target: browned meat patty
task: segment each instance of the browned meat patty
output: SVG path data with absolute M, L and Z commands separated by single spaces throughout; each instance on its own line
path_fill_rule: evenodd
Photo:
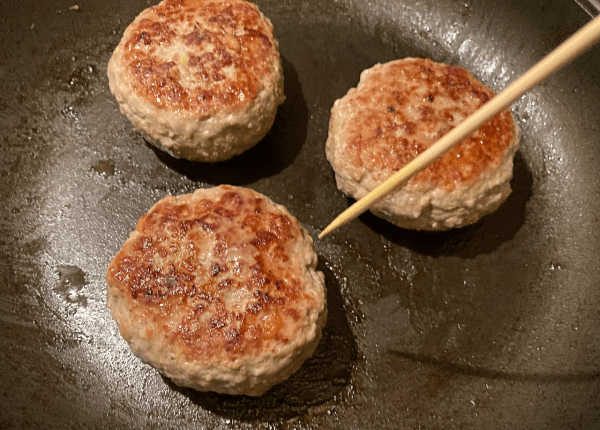
M 317 347 L 326 318 L 326 299 L 323 274 L 316 270 L 317 258 L 311 237 L 299 223 L 284 207 L 249 189 L 220 186 L 176 197 L 168 196 L 157 203 L 139 221 L 135 229 L 107 268 L 108 305 L 123 337 L 137 356 L 180 385 L 200 390 L 231 394 L 260 395 L 295 372 Z
M 284 101 L 282 65 L 271 22 L 252 4 L 244 0 L 164 0 L 158 5 L 144 10 L 125 31 L 108 64 L 109 85 L 123 112 L 141 133 L 151 142 L 175 156 L 197 161 L 222 161 L 241 153 L 258 143 L 273 125 L 278 105 Z
M 325 153 L 335 172 L 338 189 L 358 200 L 372 190 L 433 144 L 494 96 L 494 92 L 476 79 L 465 69 L 417 58 L 408 58 L 377 65 L 363 72 L 357 87 L 352 89 L 341 99 L 336 101 L 332 111 Z M 474 223 L 484 215 L 496 210 L 511 192 L 510 183 L 512 176 L 513 158 L 518 148 L 520 131 L 513 119 L 511 112 L 507 109 L 497 115 L 439 159 L 410 180 L 407 185 L 395 191 L 372 208 L 375 214 L 403 228 L 423 230 L 444 230 Z

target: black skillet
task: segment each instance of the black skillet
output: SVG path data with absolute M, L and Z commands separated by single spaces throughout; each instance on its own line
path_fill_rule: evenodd
M 514 104 L 513 111 L 522 131 L 522 144 L 515 161 L 513 193 L 498 211 L 473 226 L 445 233 L 424 233 L 402 230 L 366 214 L 316 244 L 327 285 L 330 314 L 323 338 L 315 354 L 294 377 L 259 398 L 225 396 L 178 388 L 132 355 L 106 309 L 104 270 L 141 215 L 161 197 L 224 183 L 250 187 L 285 205 L 315 236 L 351 202 L 336 190 L 333 173 L 323 154 L 330 108 L 357 80 L 362 69 L 396 58 L 418 56 L 465 67 L 498 92 L 595 15 L 594 5 L 566 0 L 450 1 L 389 0 L 257 1 L 274 23 L 283 59 L 287 99 L 270 134 L 255 148 L 229 162 L 211 165 L 176 160 L 148 146 L 121 113 L 107 86 L 106 64 L 125 27 L 153 1 L 4 0 L 0 5 L 0 364 L 0 428 L 116 428 L 437 429 L 600 429 L 600 47 L 595 47 Z

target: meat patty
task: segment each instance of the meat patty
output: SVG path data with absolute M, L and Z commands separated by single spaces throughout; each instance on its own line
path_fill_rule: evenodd
M 119 104 L 121 110 L 147 140 L 174 156 L 196 161 L 212 162 L 225 160 L 243 152 L 258 143 L 272 127 L 278 106 L 284 101 L 282 65 L 271 22 L 252 4 L 244 0 L 164 0 L 158 5 L 144 10 L 125 31 L 108 64 L 109 85 Z
M 326 155 L 334 170 L 338 188 L 348 195 L 360 199 L 432 145 L 440 138 L 495 96 L 494 92 L 476 79 L 465 69 L 434 62 L 428 59 L 408 58 L 378 65 L 362 72 L 358 87 L 350 89 L 343 98 L 336 101 L 332 109 L 326 149 Z M 513 159 L 518 148 L 520 131 L 509 110 L 505 109 L 443 156 L 412 178 L 405 186 L 398 189 L 372 207 L 373 213 L 403 228 L 422 230 L 445 230 L 469 225 L 498 208 L 511 192 L 510 181 L 512 177 Z
M 317 260 L 312 238 L 296 219 L 282 206 L 252 190 L 229 186 L 219 186 L 176 197 L 168 196 L 158 202 L 139 221 L 135 229 L 110 264 L 107 271 L 107 303 L 124 339 L 128 342 L 133 353 L 181 386 L 227 394 L 260 395 L 295 372 L 313 352 L 320 339 L 327 315 L 324 275 L 316 270 Z

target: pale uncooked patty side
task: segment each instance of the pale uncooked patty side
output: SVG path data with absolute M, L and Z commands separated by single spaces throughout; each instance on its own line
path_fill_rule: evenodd
M 489 171 L 478 181 L 472 185 L 459 187 L 450 193 L 438 188 L 424 188 L 410 183 L 400 188 L 372 206 L 371 211 L 377 215 L 403 228 L 422 230 L 443 230 L 465 226 L 496 210 L 511 193 L 510 181 L 513 175 L 513 160 L 518 146 L 513 144 L 501 163 L 496 169 Z M 356 169 L 344 152 L 340 137 L 334 133 L 327 144 L 327 157 L 334 167 L 336 183 L 339 190 L 360 200 L 381 183 L 374 175 L 364 169 Z M 514 132 L 516 141 L 519 140 L 520 129 L 515 125 Z M 334 122 L 344 120 L 334 114 Z
M 321 338 L 327 315 L 325 307 L 311 310 L 307 318 L 310 322 L 303 327 L 292 343 L 272 354 L 258 358 L 226 363 L 207 363 L 190 360 L 181 361 L 178 357 L 178 353 L 167 344 L 148 333 L 153 331 L 152 325 L 141 321 L 131 322 L 132 310 L 130 304 L 117 292 L 109 286 L 108 291 L 108 305 L 113 317 L 119 326 L 121 335 L 128 343 L 132 353 L 145 363 L 153 366 L 179 386 L 193 388 L 200 391 L 212 391 L 234 395 L 243 394 L 253 396 L 261 395 L 273 386 L 284 381 L 294 374 L 313 353 Z M 320 279 L 314 279 L 315 283 L 324 282 L 321 273 Z M 324 303 L 324 296 L 320 302 Z
M 510 183 L 513 170 L 513 159 L 519 145 L 520 131 L 513 119 L 513 139 L 499 164 L 494 168 L 485 171 L 477 181 L 471 184 L 458 184 L 453 191 L 448 192 L 432 183 L 411 182 L 399 188 L 373 206 L 371 212 L 403 228 L 422 230 L 444 230 L 461 227 L 474 223 L 483 216 L 496 210 L 511 192 Z M 360 115 L 361 109 L 357 96 L 365 80 L 375 71 L 379 72 L 386 65 L 377 65 L 361 73 L 361 81 L 356 88 L 351 88 L 345 96 L 335 102 L 332 109 L 328 136 L 325 149 L 327 158 L 333 168 L 338 189 L 356 199 L 360 200 L 394 172 L 367 169 L 362 163 L 358 163 L 349 156 L 348 141 L 346 133 L 348 121 L 356 115 Z
M 278 106 L 284 101 L 283 82 L 283 71 L 279 62 L 273 62 L 273 74 L 278 77 L 275 83 L 266 82 L 253 101 L 238 112 L 224 111 L 205 118 L 196 118 L 183 112 L 174 112 L 151 103 L 136 94 L 133 84 L 122 79 L 117 66 L 120 54 L 117 50 L 108 65 L 109 86 L 117 101 L 121 111 L 144 137 L 148 142 L 178 158 L 210 162 L 227 160 L 251 148 L 265 136 L 271 128 L 276 117 Z
M 180 9 L 186 11 L 187 3 L 180 6 L 172 4 L 164 10 L 167 1 L 143 11 L 125 31 L 108 64 L 109 87 L 117 100 L 121 111 L 144 137 L 150 143 L 175 157 L 205 162 L 214 162 L 227 160 L 251 148 L 263 139 L 274 123 L 278 107 L 285 99 L 283 88 L 283 70 L 271 21 L 253 4 L 235 0 L 234 7 L 242 4 L 251 5 L 249 15 L 235 16 L 241 20 L 251 16 L 251 23 L 266 33 L 259 35 L 269 40 L 270 47 L 266 56 L 255 59 L 257 67 L 230 65 L 223 66 L 215 72 L 223 74 L 225 80 L 213 87 L 198 80 L 188 63 L 187 56 L 194 54 L 212 54 L 218 46 L 206 41 L 196 47 L 183 42 L 182 38 L 192 32 L 203 33 L 203 22 L 189 22 L 189 16 L 182 18 Z M 138 53 L 144 61 L 149 59 L 160 64 L 172 62 L 177 82 L 185 91 L 203 89 L 214 91 L 219 102 L 211 104 L 205 110 L 159 102 L 143 89 L 140 94 L 140 84 L 132 74 L 131 63 L 138 60 Z M 168 42 L 155 42 L 147 49 L 131 48 L 131 39 L 147 19 L 156 20 L 158 24 L 170 25 L 165 34 L 172 31 L 177 34 Z M 238 78 L 253 81 L 252 88 L 245 92 L 246 97 L 224 102 L 220 97 L 231 97 L 229 85 L 235 86 Z M 218 13 L 229 14 L 219 2 L 203 2 L 191 2 L 189 12 L 193 12 L 195 8 L 217 6 Z M 246 30 L 243 21 L 234 22 L 236 35 Z M 233 37 L 228 33 L 216 37 L 216 43 L 225 43 Z M 169 14 L 174 11 L 179 14 L 176 22 Z M 155 10 L 163 11 L 156 15 Z M 252 27 L 247 31 L 255 31 Z
M 183 346 L 169 340 L 184 316 L 175 305 L 168 316 L 161 315 L 162 321 L 158 327 L 153 321 L 154 310 L 143 303 L 132 299 L 128 290 L 123 291 L 118 285 L 107 284 L 107 303 L 124 339 L 128 342 L 133 353 L 144 362 L 154 366 L 163 374 L 179 385 L 193 388 L 202 391 L 213 391 L 230 394 L 260 395 L 273 386 L 291 376 L 314 351 L 320 339 L 327 315 L 324 279 L 324 275 L 316 269 L 317 259 L 312 239 L 303 226 L 296 221 L 300 236 L 292 242 L 288 251 L 295 259 L 294 264 L 298 266 L 297 276 L 302 279 L 303 292 L 311 298 L 300 301 L 298 310 L 303 315 L 301 325 L 288 343 L 272 342 L 270 351 L 257 354 L 246 354 L 234 360 L 204 359 L 190 357 L 185 351 L 177 350 Z M 176 203 L 183 203 L 185 199 L 192 202 L 219 198 L 221 186 L 205 190 L 200 190 L 190 197 L 170 198 Z M 286 208 L 273 202 L 265 196 L 261 196 L 274 210 L 291 217 Z M 127 256 L 128 243 L 133 244 L 142 234 L 136 229 L 123 246 Z M 148 213 L 158 206 L 159 201 Z M 228 186 L 226 190 L 237 189 Z M 230 307 L 236 303 L 227 303 Z M 308 305 L 316 302 L 317 306 Z

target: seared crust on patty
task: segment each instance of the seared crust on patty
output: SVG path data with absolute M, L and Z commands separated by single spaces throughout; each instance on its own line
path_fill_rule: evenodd
M 317 259 L 311 238 L 306 231 L 284 207 L 251 190 L 228 186 L 221 186 L 176 197 L 168 196 L 157 203 L 139 221 L 134 231 L 107 269 L 108 305 L 123 337 L 128 341 L 133 352 L 144 361 L 153 365 L 179 385 L 230 394 L 260 395 L 295 372 L 317 346 L 326 317 L 326 303 L 323 274 L 316 270 Z
M 336 102 L 332 110 L 326 154 L 335 171 L 338 187 L 347 194 L 359 199 L 399 170 L 494 96 L 494 92 L 476 79 L 465 69 L 417 58 L 410 58 L 377 65 L 363 72 L 358 87 L 350 90 L 346 96 Z M 471 224 L 487 213 L 496 209 L 509 194 L 513 157 L 519 145 L 519 130 L 514 121 L 510 110 L 506 109 L 494 117 L 450 151 L 412 178 L 407 185 L 393 193 L 373 208 L 373 212 L 404 228 L 442 230 Z
M 272 24 L 254 5 L 244 0 L 164 0 L 158 5 L 144 10 L 126 30 L 109 63 L 108 70 L 110 88 L 124 113 L 147 139 L 176 156 L 198 161 L 220 161 L 241 153 L 261 140 L 273 124 L 278 104 L 283 103 L 283 76 L 277 41 L 274 37 Z

